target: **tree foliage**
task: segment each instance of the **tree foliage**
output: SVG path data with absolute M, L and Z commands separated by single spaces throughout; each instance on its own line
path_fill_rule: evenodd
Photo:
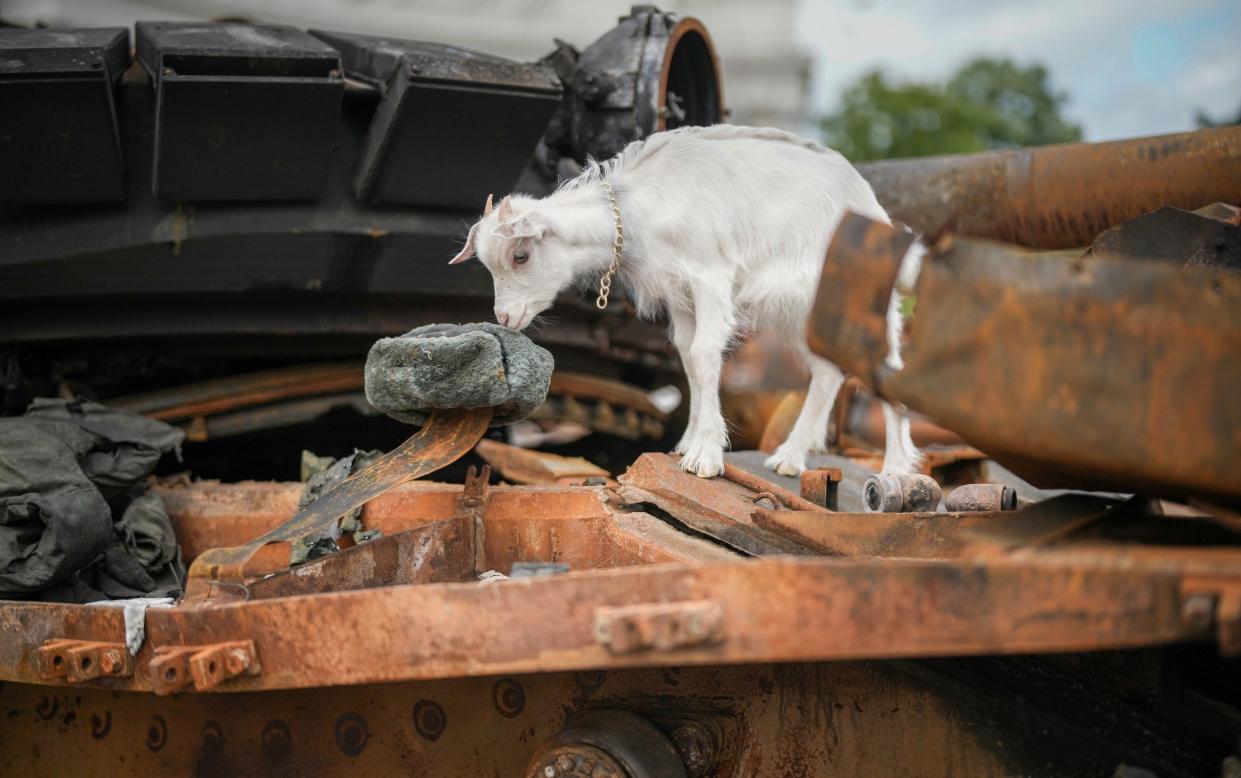
M 976 151 L 1081 140 L 1081 127 L 1062 118 L 1060 111 L 1068 96 L 1051 88 L 1046 69 L 1038 64 L 1023 68 L 1006 59 L 979 58 L 963 66 L 945 83 L 893 82 L 879 70 L 867 73 L 845 91 L 840 109 L 821 120 L 826 143 L 854 161 Z

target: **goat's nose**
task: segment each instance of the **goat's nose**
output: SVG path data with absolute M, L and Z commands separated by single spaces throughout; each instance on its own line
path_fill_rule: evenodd
M 500 307 L 496 307 L 494 310 L 497 322 L 503 326 L 507 326 L 509 322 L 509 314 L 501 309 Z

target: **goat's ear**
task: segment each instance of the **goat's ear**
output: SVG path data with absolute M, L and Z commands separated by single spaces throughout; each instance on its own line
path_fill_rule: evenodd
M 476 251 L 476 238 L 479 227 L 477 222 L 469 231 L 466 243 L 459 253 L 449 263 L 450 265 L 464 262 L 472 258 Z
M 530 212 L 510 221 L 501 223 L 493 230 L 492 234 L 498 237 L 509 239 L 526 238 L 532 238 L 536 240 L 541 240 L 552 232 L 551 225 L 546 216 L 537 212 Z

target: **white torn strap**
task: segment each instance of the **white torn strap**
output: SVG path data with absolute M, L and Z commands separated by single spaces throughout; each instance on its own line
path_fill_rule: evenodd
M 136 656 L 145 640 L 145 618 L 147 609 L 153 607 L 167 608 L 173 606 L 173 599 L 165 597 L 151 597 L 100 601 L 88 604 L 92 606 L 109 607 L 122 607 L 125 627 L 125 641 L 129 653 Z

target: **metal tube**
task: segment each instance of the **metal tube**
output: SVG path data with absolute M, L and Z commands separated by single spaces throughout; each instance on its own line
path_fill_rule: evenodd
M 1039 249 L 1059 249 L 1088 245 L 1102 230 L 1166 205 L 1191 210 L 1216 202 L 1236 202 L 1241 194 L 1241 127 L 1226 127 L 1179 134 L 1091 144 L 1067 144 L 1007 151 L 887 161 L 859 165 L 859 169 L 874 187 L 877 197 L 893 217 L 923 234 L 934 236 L 948 230 L 961 235 L 1001 240 Z

